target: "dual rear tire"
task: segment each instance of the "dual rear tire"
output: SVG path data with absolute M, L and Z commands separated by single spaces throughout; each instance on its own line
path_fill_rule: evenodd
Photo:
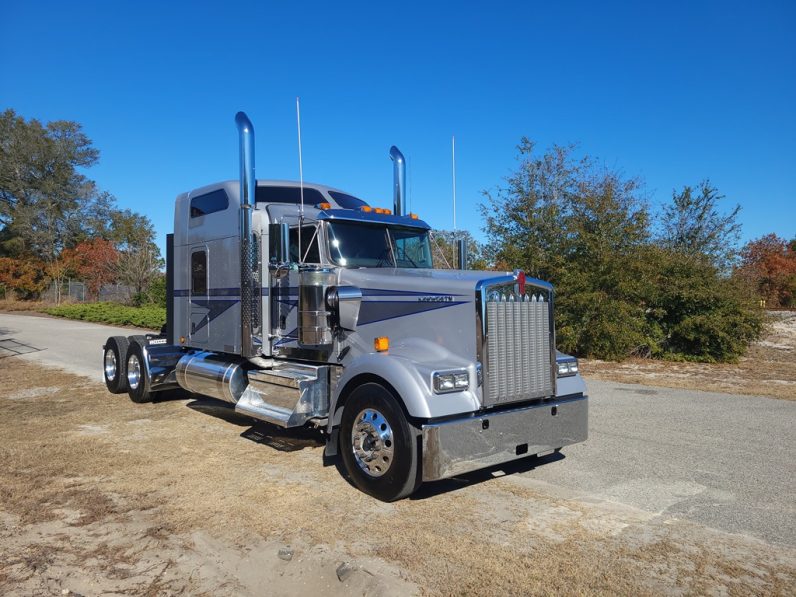
M 127 392 L 127 382 L 126 363 L 129 344 L 127 339 L 120 336 L 116 336 L 108 339 L 104 347 L 103 369 L 104 373 L 104 380 L 109 391 L 115 394 L 121 394 Z
M 117 394 L 127 393 L 132 401 L 138 403 L 150 402 L 152 398 L 149 388 L 149 383 L 143 346 L 146 341 L 145 336 L 132 336 L 127 338 L 119 336 L 109 338 L 104 347 L 103 372 L 106 386 L 110 392 Z

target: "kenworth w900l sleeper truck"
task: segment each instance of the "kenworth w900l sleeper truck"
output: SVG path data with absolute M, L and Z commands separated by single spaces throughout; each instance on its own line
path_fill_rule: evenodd
M 236 114 L 240 145 L 240 180 L 212 184 L 176 197 L 173 235 L 167 237 L 167 322 L 161 335 L 109 338 L 104 347 L 104 376 L 110 392 L 128 393 L 135 402 L 148 402 L 156 392 L 177 388 L 232 403 L 238 413 L 284 427 L 316 426 L 326 434 L 326 456 L 339 455 L 352 482 L 363 491 L 385 501 L 409 496 L 420 484 L 560 448 L 587 438 L 588 398 L 575 359 L 556 352 L 553 319 L 553 287 L 518 270 L 512 273 L 433 269 L 429 225 L 405 211 L 405 163 L 401 152 L 392 147 L 394 200 L 393 210 L 372 207 L 360 199 L 326 186 L 254 179 L 254 128 L 245 113 Z

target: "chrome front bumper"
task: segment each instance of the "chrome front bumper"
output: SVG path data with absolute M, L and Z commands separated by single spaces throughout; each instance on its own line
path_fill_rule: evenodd
M 424 425 L 422 427 L 423 449 L 423 481 L 431 481 L 441 479 L 559 448 L 586 440 L 588 432 L 588 396 L 578 396 L 572 398 L 546 402 L 526 407 Z

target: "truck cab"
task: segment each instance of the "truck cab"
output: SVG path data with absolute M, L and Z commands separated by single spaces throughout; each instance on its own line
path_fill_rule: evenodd
M 404 157 L 394 147 L 393 209 L 375 207 L 348 193 L 323 185 L 254 178 L 254 128 L 242 112 L 237 118 L 241 148 L 241 180 L 211 184 L 176 197 L 174 233 L 167 242 L 168 314 L 164 334 L 143 340 L 110 338 L 104 347 L 106 383 L 112 392 L 127 392 L 134 401 L 148 401 L 155 392 L 177 387 L 232 403 L 239 413 L 283 427 L 316 426 L 326 435 L 326 455 L 340 457 L 352 482 L 366 493 L 387 501 L 409 496 L 420 484 L 552 450 L 586 439 L 589 400 L 575 359 L 556 352 L 553 313 L 554 294 L 551 284 L 514 273 L 434 269 L 429 224 L 404 210 Z

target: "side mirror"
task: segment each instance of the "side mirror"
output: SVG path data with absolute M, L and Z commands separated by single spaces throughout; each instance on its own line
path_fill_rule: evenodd
M 269 224 L 269 239 L 270 263 L 282 264 L 290 261 L 289 252 L 289 225 L 285 223 L 280 224 Z

